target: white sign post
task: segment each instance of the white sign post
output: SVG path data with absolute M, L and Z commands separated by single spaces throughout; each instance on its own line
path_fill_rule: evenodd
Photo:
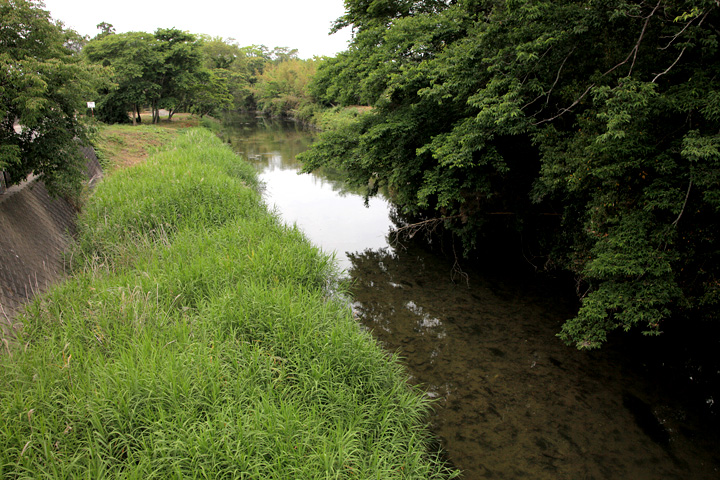
M 94 114 L 95 102 L 87 102 L 87 107 L 91 109 L 91 114 L 94 118 Z

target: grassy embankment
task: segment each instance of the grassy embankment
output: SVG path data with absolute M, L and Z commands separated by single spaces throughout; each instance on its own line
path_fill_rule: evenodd
M 149 155 L 176 138 L 184 129 L 201 126 L 211 126 L 214 120 L 207 118 L 202 120 L 198 117 L 190 114 L 179 113 L 174 116 L 172 121 L 167 120 L 167 116 L 161 116 L 161 122 L 157 126 L 149 123 L 136 126 L 127 125 L 101 125 L 99 134 L 95 140 L 96 151 L 106 173 L 111 173 L 115 170 L 129 167 L 145 161 Z M 150 120 L 150 112 L 143 112 L 143 119 Z
M 298 230 L 284 226 L 260 203 L 254 171 L 207 130 L 191 129 L 135 167 L 117 170 L 98 186 L 82 213 L 72 276 L 28 307 L 18 349 L 0 359 L 0 478 L 126 478 L 130 479 L 209 478 L 303 479 L 328 478 L 444 478 L 447 472 L 427 452 L 427 433 L 423 424 L 428 404 L 421 394 L 407 385 L 403 371 L 354 321 L 346 304 L 327 295 L 334 268 L 331 261 L 306 241 Z

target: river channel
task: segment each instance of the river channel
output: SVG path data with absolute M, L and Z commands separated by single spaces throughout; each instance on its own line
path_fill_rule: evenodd
M 296 223 L 313 243 L 335 255 L 339 266 L 351 280 L 354 312 L 359 320 L 389 352 L 399 352 L 413 382 L 419 384 L 434 401 L 434 413 L 428 420 L 450 463 L 463 471 L 466 479 L 720 479 L 720 443 L 710 409 L 715 397 L 687 394 L 687 390 L 666 382 L 654 359 L 645 358 L 644 344 L 655 339 L 618 340 L 599 351 L 581 352 L 560 342 L 556 335 L 561 325 L 576 309 L 573 286 L 514 269 L 467 269 L 458 276 L 451 261 L 414 244 L 392 242 L 392 206 L 383 198 L 373 198 L 366 206 L 363 197 L 347 189 L 331 171 L 300 175 L 296 156 L 311 144 L 314 134 L 293 123 L 239 116 L 227 122 L 224 136 L 234 149 L 256 166 L 265 187 L 265 199 L 289 223 Z

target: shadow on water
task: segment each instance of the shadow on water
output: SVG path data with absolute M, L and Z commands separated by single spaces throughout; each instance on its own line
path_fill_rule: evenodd
M 664 358 L 681 365 L 690 357 L 673 332 L 661 339 L 621 335 L 600 351 L 581 352 L 564 345 L 556 336 L 562 323 L 575 313 L 577 306 L 571 282 L 537 277 L 495 255 L 497 269 L 466 269 L 467 277 L 458 277 L 451 261 L 411 243 L 404 248 L 387 245 L 391 208 L 384 200 L 366 209 L 362 198 L 342 186 L 342 182 L 330 174 L 298 175 L 295 155 L 309 146 L 312 135 L 293 125 L 237 121 L 227 135 L 234 147 L 254 162 L 267 186 L 266 197 L 288 222 L 297 222 L 312 241 L 328 251 L 334 250 L 352 280 L 355 316 L 387 350 L 400 353 L 414 382 L 420 384 L 434 401 L 435 412 L 430 421 L 450 461 L 465 472 L 465 478 L 545 479 L 712 479 L 720 477 L 716 422 L 709 423 L 705 401 L 714 399 L 682 387 L 667 377 L 687 375 L 687 368 L 672 369 L 663 364 Z M 718 345 L 714 335 L 708 348 Z
M 436 413 L 431 423 L 452 461 L 466 472 L 466 478 L 614 478 L 653 479 L 717 478 L 719 464 L 714 435 L 703 432 L 698 418 L 676 399 L 660 392 L 619 348 L 609 347 L 601 351 L 581 352 L 562 344 L 556 336 L 563 321 L 573 314 L 576 304 L 557 284 L 493 273 L 468 271 L 469 284 L 451 281 L 452 264 L 420 248 L 411 246 L 406 250 L 367 251 L 351 254 L 355 316 L 390 350 L 400 353 L 413 377 L 436 401 Z

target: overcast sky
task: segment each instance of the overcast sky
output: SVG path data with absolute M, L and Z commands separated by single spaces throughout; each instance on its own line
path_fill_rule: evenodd
M 74 29 L 81 34 L 93 37 L 100 31 L 95 26 L 103 21 L 112 24 L 117 33 L 132 31 L 154 32 L 158 28 L 176 28 L 194 33 L 235 39 L 240 46 L 259 45 L 298 48 L 300 58 L 310 58 L 316 55 L 334 56 L 338 52 L 346 50 L 350 35 L 349 28 L 332 35 L 328 35 L 332 22 L 344 13 L 343 0 L 141 0 L 44 0 L 45 4 L 53 19 L 62 21 L 66 27 Z

